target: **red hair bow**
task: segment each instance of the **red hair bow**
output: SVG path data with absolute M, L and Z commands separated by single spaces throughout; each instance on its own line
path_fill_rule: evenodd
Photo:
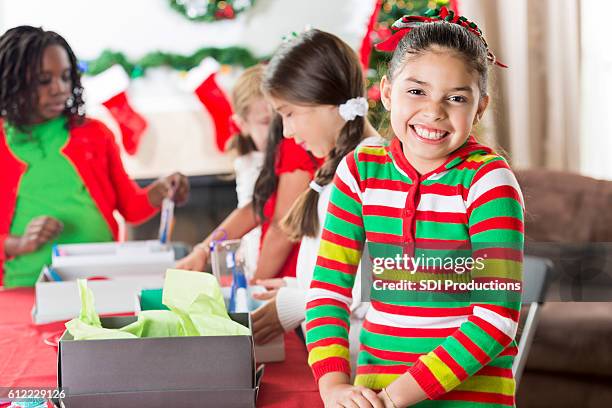
M 457 15 L 453 11 L 444 6 L 439 9 L 431 9 L 426 12 L 424 16 L 411 15 L 404 16 L 396 21 L 390 28 L 396 32 L 386 40 L 374 45 L 378 51 L 389 52 L 393 52 L 403 37 L 410 32 L 413 28 L 426 23 L 441 21 L 460 25 L 481 39 L 485 45 L 487 52 L 487 58 L 493 64 L 507 69 L 507 65 L 501 63 L 489 49 L 481 31 L 474 22 L 469 21 L 466 17 Z

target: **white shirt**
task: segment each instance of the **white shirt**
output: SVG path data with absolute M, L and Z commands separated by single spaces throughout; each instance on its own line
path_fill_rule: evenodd
M 245 155 L 237 157 L 234 161 L 234 166 L 236 177 L 236 189 L 238 200 L 238 208 L 244 207 L 252 202 L 254 186 L 262 168 L 265 156 L 263 152 L 254 151 Z M 243 236 L 241 243 L 241 250 L 244 251 L 246 274 L 251 277 L 256 268 L 258 259 L 261 233 L 261 228 L 258 226 Z
M 265 156 L 263 152 L 253 151 L 245 155 L 237 157 L 234 161 L 234 168 L 236 176 L 236 190 L 238 198 L 238 209 L 243 207 L 252 201 L 253 192 L 255 183 L 262 169 Z
M 330 198 L 332 183 L 323 187 L 319 195 L 317 210 L 319 219 L 319 230 L 316 237 L 303 237 L 298 255 L 296 271 L 296 278 L 284 278 L 287 285 L 279 289 L 276 299 L 276 307 L 279 320 L 286 332 L 292 330 L 305 321 L 306 301 L 306 295 L 310 285 L 315 267 L 320 244 L 320 240 Z M 369 304 L 361 304 L 361 294 L 360 271 L 358 271 L 352 293 L 353 303 L 351 307 L 352 314 L 362 320 Z M 363 140 L 359 145 L 381 145 L 385 141 L 377 135 Z

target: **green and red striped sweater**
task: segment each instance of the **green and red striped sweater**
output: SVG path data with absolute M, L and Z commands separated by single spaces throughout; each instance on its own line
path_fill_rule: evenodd
M 391 246 L 398 243 L 411 243 L 415 248 L 467 246 L 475 252 L 485 250 L 485 276 L 506 281 L 520 281 L 522 272 L 524 203 L 521 192 L 513 173 L 504 159 L 470 137 L 463 146 L 449 156 L 443 165 L 428 174 L 419 175 L 404 157 L 401 144 L 396 137 L 388 146 L 361 146 L 342 161 L 336 173 L 307 304 L 306 320 L 309 361 L 316 379 L 329 372 L 349 373 L 348 328 L 351 291 L 365 242 Z M 471 407 L 498 407 L 514 405 L 515 385 L 511 368 L 518 348 L 514 340 L 519 317 L 520 299 L 485 301 L 473 298 L 469 301 L 435 302 L 389 300 L 372 292 L 371 306 L 362 328 L 355 384 L 381 390 L 406 371 L 411 374 L 432 401 L 424 401 L 418 406 Z

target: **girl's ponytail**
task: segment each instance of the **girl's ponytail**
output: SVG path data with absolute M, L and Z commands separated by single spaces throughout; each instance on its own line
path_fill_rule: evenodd
M 302 194 L 281 222 L 281 226 L 292 240 L 299 241 L 303 236 L 314 237 L 318 234 L 319 228 L 318 205 L 319 193 L 311 188 L 310 188 Z M 364 132 L 365 124 L 365 119 L 361 116 L 357 116 L 354 120 L 346 122 L 336 142 L 335 146 L 330 153 L 325 163 L 316 173 L 313 181 L 320 186 L 325 186 L 332 182 L 337 168 L 341 160 L 349 153 L 354 150 L 361 140 Z

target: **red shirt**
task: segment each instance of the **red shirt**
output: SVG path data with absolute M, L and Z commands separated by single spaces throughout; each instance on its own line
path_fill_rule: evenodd
M 300 169 L 309 172 L 311 179 L 321 162 L 312 156 L 303 148 L 295 143 L 293 139 L 289 139 L 283 138 L 278 146 L 275 167 L 275 172 L 278 177 L 284 173 L 290 173 Z M 297 260 L 300 244 L 296 243 L 293 247 L 286 260 L 276 277 L 280 278 L 285 277 L 296 277 L 296 270 Z M 260 254 L 262 244 L 273 217 L 277 199 L 277 192 L 275 191 L 266 202 L 263 209 L 265 219 L 261 225 L 262 231 L 260 242 Z

